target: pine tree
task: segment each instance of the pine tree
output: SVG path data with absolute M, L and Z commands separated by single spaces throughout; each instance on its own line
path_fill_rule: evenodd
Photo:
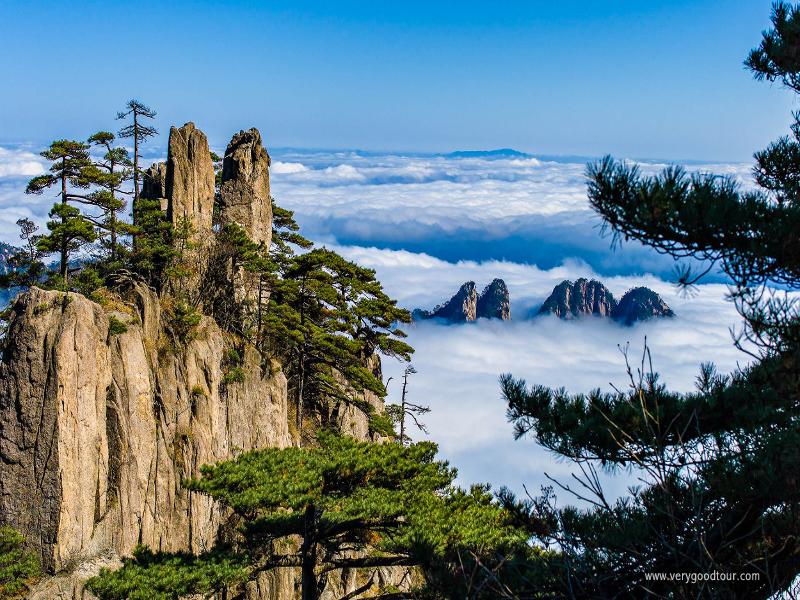
M 3 525 L 0 529 L 0 598 L 8 600 L 20 600 L 28 595 L 31 585 L 42 575 L 38 558 L 25 547 L 25 539 L 20 533 L 9 527 Z
M 269 339 L 274 351 L 285 357 L 295 393 L 295 423 L 298 433 L 302 435 L 304 412 L 308 408 L 323 416 L 323 421 L 330 425 L 336 422 L 340 410 L 347 405 L 355 406 L 370 417 L 377 434 L 392 435 L 390 425 L 376 416 L 373 407 L 360 396 L 365 389 L 382 397 L 386 394 L 382 381 L 368 366 L 368 359 L 374 352 L 408 361 L 413 349 L 401 339 L 406 335 L 395 324 L 410 322 L 410 315 L 386 295 L 372 270 L 360 267 L 327 249 L 316 249 L 301 255 L 292 257 L 282 268 L 281 276 L 273 282 L 266 324 Z
M 669 167 L 656 177 L 644 177 L 636 166 L 606 158 L 588 168 L 590 203 L 616 238 L 635 239 L 677 259 L 694 258 L 706 261 L 704 271 L 718 267 L 732 282 L 730 295 L 745 323 L 735 343 L 750 353 L 754 364 L 723 376 L 710 364 L 702 365 L 695 393 L 673 394 L 659 380 L 646 349 L 637 369 L 629 366 L 629 389 L 574 395 L 504 376 L 501 382 L 517 437 L 532 435 L 546 448 L 581 465 L 583 487 L 572 491 L 592 502 L 594 509 L 554 508 L 549 495 L 524 506 L 521 512 L 550 524 L 542 537 L 562 550 L 562 561 L 556 576 L 566 597 L 587 598 L 628 597 L 769 598 L 787 589 L 800 573 L 800 400 L 800 307 L 788 292 L 800 289 L 800 186 L 800 115 L 796 115 L 792 136 L 782 138 L 755 156 L 754 176 L 760 190 L 746 191 L 733 178 L 704 174 L 689 175 L 680 167 Z M 780 82 L 800 93 L 800 8 L 779 1 L 773 8 L 773 27 L 745 62 L 757 78 Z M 643 485 L 618 502 L 607 500 L 599 481 L 598 468 L 617 471 L 631 467 L 641 475 Z M 646 580 L 647 573 L 698 573 L 697 582 Z M 748 580 L 701 579 L 719 573 L 745 573 L 756 576 Z M 684 269 L 680 283 L 691 286 L 702 277 Z
M 120 266 L 125 253 L 125 247 L 120 241 L 120 237 L 131 232 L 131 227 L 119 218 L 119 214 L 126 206 L 121 188 L 124 183 L 132 178 L 132 162 L 126 149 L 114 146 L 115 136 L 111 132 L 100 131 L 91 136 L 88 143 L 105 149 L 103 157 L 94 165 L 97 171 L 93 182 L 100 188 L 89 195 L 89 202 L 101 210 L 101 218 L 91 220 L 100 232 L 100 240 L 107 249 L 106 270 L 113 270 Z
M 409 364 L 404 370 L 403 375 L 401 393 L 401 400 L 399 404 L 391 404 L 386 406 L 386 412 L 390 417 L 399 429 L 398 436 L 398 441 L 402 444 L 408 443 L 411 439 L 406 432 L 406 425 L 408 419 L 412 420 L 415 426 L 424 433 L 428 433 L 426 426 L 419 419 L 419 417 L 430 412 L 430 407 L 413 403 L 408 400 L 408 382 L 409 376 L 417 373 L 415 368 Z
M 459 554 L 465 556 L 526 549 L 526 534 L 510 521 L 511 516 L 481 486 L 465 492 L 451 486 L 456 472 L 435 459 L 436 445 L 425 442 L 404 447 L 396 444 L 373 444 L 321 431 L 318 448 L 257 449 L 233 460 L 202 468 L 202 477 L 187 484 L 192 490 L 209 496 L 231 510 L 238 535 L 229 543 L 197 557 L 157 555 L 141 550 L 117 572 L 104 570 L 87 585 L 102 600 L 129 598 L 170 599 L 181 593 L 204 593 L 258 577 L 261 572 L 285 568 L 300 568 L 303 600 L 317 600 L 325 590 L 330 571 L 349 568 L 363 574 L 364 584 L 347 598 L 366 593 L 391 592 L 380 587 L 376 569 L 391 566 L 418 567 L 438 573 L 460 573 Z M 446 577 L 435 581 L 451 586 L 455 580 Z M 425 597 L 443 597 L 430 588 Z M 395 593 L 394 598 L 411 598 L 411 594 Z M 470 583 L 461 579 L 461 590 Z M 493 597 L 475 594 L 460 597 Z
M 27 194 L 41 194 L 44 190 L 56 185 L 60 188 L 60 202 L 55 204 L 49 214 L 51 220 L 47 223 L 50 233 L 39 240 L 38 246 L 41 251 L 46 253 L 59 252 L 59 276 L 64 285 L 67 284 L 70 256 L 85 244 L 93 242 L 96 236 L 92 225 L 70 202 L 87 202 L 87 194 L 80 194 L 75 190 L 86 190 L 94 181 L 94 173 L 90 159 L 87 145 L 81 142 L 63 139 L 54 141 L 41 155 L 52 163 L 48 174 L 35 177 L 29 181 L 26 190 Z
M 40 282 L 46 270 L 45 266 L 42 261 L 43 253 L 37 246 L 42 236 L 36 233 L 39 228 L 28 218 L 17 219 L 16 223 L 20 228 L 20 238 L 26 245 L 12 254 L 8 260 L 9 272 L 0 275 L 0 288 L 13 288 L 20 287 L 27 288 Z
M 132 117 L 132 123 L 122 128 L 118 133 L 120 138 L 132 138 L 134 143 L 133 176 L 134 185 L 133 208 L 136 212 L 140 196 L 140 148 L 141 144 L 158 133 L 156 129 L 143 123 L 143 119 L 154 119 L 157 113 L 136 99 L 131 99 L 126 106 L 126 110 L 118 112 L 117 120 Z

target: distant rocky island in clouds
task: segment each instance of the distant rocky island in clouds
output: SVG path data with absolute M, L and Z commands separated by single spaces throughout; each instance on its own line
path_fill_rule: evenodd
M 479 318 L 510 320 L 510 298 L 508 289 L 504 281 L 498 278 L 493 280 L 479 295 L 474 281 L 465 282 L 451 299 L 429 311 L 421 309 L 415 309 L 411 315 L 415 321 L 438 318 L 451 322 L 467 322 L 474 321 Z
M 556 286 L 534 316 L 554 315 L 562 320 L 571 320 L 589 317 L 607 318 L 624 325 L 628 325 L 655 318 L 670 318 L 675 316 L 674 312 L 655 291 L 643 286 L 628 290 L 618 302 L 602 282 L 580 278 L 575 281 L 565 280 Z M 495 279 L 478 294 L 475 282 L 470 281 L 463 284 L 452 298 L 431 310 L 415 309 L 412 314 L 414 321 L 437 319 L 452 323 L 472 322 L 480 318 L 511 320 L 510 295 L 506 283 L 500 278 Z

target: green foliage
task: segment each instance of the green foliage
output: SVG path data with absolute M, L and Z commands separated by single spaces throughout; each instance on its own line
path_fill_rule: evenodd
M 101 160 L 93 164 L 91 172 L 93 183 L 99 188 L 87 196 L 86 203 L 99 209 L 101 213 L 99 217 L 93 217 L 92 221 L 99 233 L 98 237 L 104 252 L 102 266 L 108 271 L 116 270 L 123 265 L 127 252 L 121 236 L 130 234 L 133 230 L 131 226 L 120 219 L 120 213 L 125 209 L 126 203 L 122 197 L 122 185 L 131 179 L 133 163 L 126 148 L 114 146 L 115 136 L 111 132 L 101 131 L 89 137 L 88 143 L 105 150 Z
M 163 276 L 165 271 L 175 255 L 173 244 L 173 228 L 164 211 L 161 210 L 160 201 L 140 198 L 136 204 L 133 211 L 134 219 L 133 233 L 135 237 L 135 244 L 130 260 L 135 271 L 140 274 L 157 290 L 161 290 L 163 286 Z
M 373 408 L 360 396 L 364 389 L 383 397 L 386 392 L 379 375 L 369 367 L 367 359 L 375 352 L 408 360 L 413 349 L 403 341 L 405 334 L 396 324 L 410 322 L 410 314 L 384 293 L 372 270 L 363 268 L 326 249 L 316 249 L 301 255 L 288 257 L 279 265 L 280 276 L 272 280 L 270 302 L 266 317 L 267 338 L 273 351 L 283 357 L 295 386 L 298 431 L 301 429 L 303 408 L 310 408 L 322 414 L 336 413 L 337 407 L 346 404 L 357 406 L 369 416 Z
M 42 236 L 36 233 L 39 229 L 30 219 L 22 218 L 15 221 L 20 229 L 20 238 L 25 246 L 10 256 L 7 262 L 9 271 L 0 275 L 0 288 L 13 288 L 20 287 L 25 288 L 40 283 L 46 270 L 42 260 L 43 254 L 37 246 Z
M 800 459 L 800 311 L 790 292 L 800 289 L 800 254 L 797 241 L 800 221 L 800 122 L 797 118 L 791 133 L 755 155 L 756 190 L 743 190 L 734 179 L 706 174 L 689 175 L 681 167 L 671 167 L 654 177 L 644 177 L 636 166 L 606 158 L 588 168 L 590 203 L 617 239 L 635 239 L 677 259 L 702 259 L 707 269 L 718 268 L 731 280 L 730 295 L 744 321 L 736 345 L 748 345 L 754 363 L 729 375 L 719 375 L 711 364 L 702 365 L 694 393 L 670 393 L 654 372 L 647 349 L 636 368 L 628 364 L 629 388 L 608 393 L 571 394 L 504 376 L 500 381 L 517 437 L 532 435 L 546 448 L 581 465 L 581 478 L 580 496 L 592 502 L 591 508 L 556 507 L 550 491 L 530 502 L 515 504 L 519 520 L 542 523 L 539 539 L 560 549 L 550 580 L 563 595 L 601 599 L 618 595 L 688 598 L 774 598 L 791 586 L 800 572 L 800 482 L 796 475 Z M 745 62 L 759 80 L 778 81 L 800 93 L 800 9 L 778 1 L 773 12 L 773 27 Z M 604 496 L 597 468 L 614 471 L 635 468 L 643 484 L 615 503 Z M 717 572 L 758 574 L 747 581 L 652 582 L 645 577 L 650 572 L 710 574 Z M 690 287 L 702 276 L 683 268 L 679 284 Z M 523 585 L 514 593 L 525 594 Z
M 97 269 L 97 265 L 93 265 L 82 268 L 74 279 L 72 286 L 78 292 L 88 297 L 95 291 L 102 287 L 104 282 Z
M 222 380 L 223 384 L 240 383 L 244 382 L 245 378 L 245 370 L 241 367 L 237 366 L 229 368 L 225 371 Z
M 25 549 L 25 539 L 20 533 L 9 527 L 0 527 L 0 599 L 7 600 L 23 599 L 28 591 L 28 586 L 40 576 L 40 567 L 38 559 L 35 555 Z
M 173 300 L 165 303 L 164 307 L 164 312 L 166 323 L 173 336 L 177 341 L 185 344 L 193 339 L 197 328 L 202 319 L 201 313 L 196 309 L 184 301 L 180 300 Z
M 108 335 L 113 336 L 123 334 L 127 332 L 128 328 L 126 324 L 122 321 L 115 317 L 112 314 L 109 318 L 109 328 Z
M 88 188 L 94 181 L 94 171 L 89 157 L 88 146 L 82 142 L 61 139 L 55 141 L 40 155 L 52 162 L 48 174 L 35 177 L 29 181 L 26 190 L 27 194 L 40 194 L 45 190 L 56 185 L 60 187 L 60 202 L 54 206 L 49 215 L 52 220 L 47 223 L 50 233 L 37 240 L 37 248 L 44 254 L 58 252 L 60 256 L 59 276 L 66 281 L 68 277 L 68 267 L 70 255 L 84 245 L 94 241 L 95 235 L 92 225 L 78 209 L 70 205 L 69 202 L 85 200 L 86 196 L 77 192 Z
M 222 590 L 244 580 L 248 572 L 248 567 L 244 556 L 227 553 L 222 549 L 199 556 L 186 553 L 175 554 L 155 553 L 141 546 L 135 549 L 133 557 L 124 559 L 123 568 L 117 571 L 102 569 L 99 575 L 87 581 L 87 588 L 103 600 L 171 600 L 193 594 Z
M 438 580 L 456 586 L 460 552 L 468 556 L 524 548 L 527 534 L 511 524 L 511 514 L 498 505 L 486 488 L 477 487 L 468 492 L 452 487 L 455 472 L 446 463 L 435 460 L 436 446 L 427 442 L 408 446 L 360 442 L 321 431 L 317 448 L 272 448 L 245 453 L 234 460 L 201 468 L 202 478 L 186 483 L 189 489 L 210 496 L 232 510 L 238 522 L 239 537 L 233 546 L 201 555 L 185 566 L 164 555 L 153 561 L 129 561 L 116 573 L 104 572 L 90 587 L 102 599 L 119 598 L 106 591 L 112 589 L 159 593 L 162 580 L 182 582 L 187 571 L 205 572 L 204 562 L 219 563 L 220 552 L 236 564 L 247 564 L 247 578 L 254 578 L 260 571 L 286 567 L 300 567 L 303 572 L 303 597 L 316 600 L 332 568 L 351 568 L 369 573 L 378 567 L 395 565 L 418 566 L 450 574 Z M 291 536 L 300 536 L 303 541 L 299 548 L 290 542 Z M 190 589 L 174 587 L 175 592 Z
M 119 130 L 118 134 L 120 138 L 133 140 L 134 150 L 133 167 L 134 195 L 133 193 L 134 214 L 137 210 L 140 197 L 140 188 L 139 184 L 141 172 L 139 165 L 139 148 L 141 144 L 158 133 L 154 127 L 146 125 L 144 120 L 155 118 L 156 112 L 141 102 L 132 98 L 126 105 L 125 110 L 117 113 L 117 120 L 125 119 L 130 117 L 132 122 Z

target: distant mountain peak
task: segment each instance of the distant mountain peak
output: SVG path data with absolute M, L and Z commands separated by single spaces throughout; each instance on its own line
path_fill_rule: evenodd
M 611 319 L 626 325 L 631 325 L 639 321 L 663 317 L 672 317 L 676 314 L 661 298 L 657 293 L 650 289 L 642 286 L 630 289 L 618 303 L 604 284 L 594 279 L 579 278 L 574 282 L 566 280 L 557 285 L 538 311 L 539 315 L 552 314 L 564 320 L 569 320 L 592 315 Z
M 599 281 L 580 278 L 574 282 L 565 280 L 558 284 L 539 310 L 538 314 L 553 314 L 562 319 L 569 320 L 591 315 L 609 317 L 616 306 L 616 301 L 610 291 Z
M 451 158 L 530 158 L 531 155 L 509 148 L 500 148 L 502 149 L 484 150 L 464 150 L 456 151 L 445 154 L 446 157 Z
M 675 313 L 661 298 L 656 292 L 646 287 L 641 286 L 631 289 L 623 295 L 612 315 L 613 319 L 624 324 L 629 325 L 639 321 L 663 317 L 674 317 Z
M 413 319 L 418 321 L 437 318 L 456 323 L 474 321 L 478 318 L 496 318 L 504 320 L 510 320 L 510 304 L 508 288 L 502 279 L 496 278 L 478 295 L 476 285 L 473 281 L 465 282 L 451 299 L 430 311 L 415 309 L 412 313 Z

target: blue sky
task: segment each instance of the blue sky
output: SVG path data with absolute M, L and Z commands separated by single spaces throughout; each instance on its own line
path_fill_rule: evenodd
M 778 87 L 752 81 L 741 62 L 768 23 L 770 2 L 759 0 L 693 0 L 649 1 L 615 0 L 499 2 L 355 2 L 5 2 L 0 5 L 0 38 L 3 44 L 0 143 L 39 143 L 61 136 L 85 137 L 95 129 L 114 127 L 113 114 L 130 97 L 136 96 L 159 110 L 159 128 L 192 120 L 208 132 L 213 144 L 224 145 L 234 130 L 255 125 L 263 131 L 268 147 L 284 146 L 432 151 L 509 146 L 536 153 L 598 155 L 606 153 L 635 158 L 743 160 L 786 130 L 793 99 Z

